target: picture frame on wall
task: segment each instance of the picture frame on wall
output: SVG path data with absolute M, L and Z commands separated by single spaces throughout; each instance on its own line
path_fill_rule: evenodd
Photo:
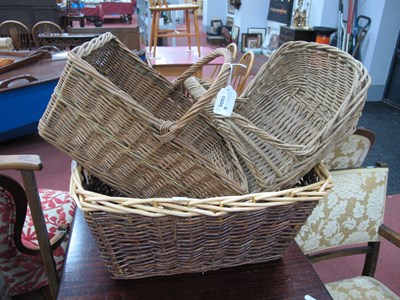
M 252 27 L 248 28 L 248 33 L 251 34 L 256 33 L 260 33 L 262 36 L 261 44 L 262 44 L 265 38 L 267 30 L 265 29 L 267 28 L 261 28 Z
M 230 29 L 234 26 L 234 18 L 230 17 L 227 17 L 226 20 L 226 24 L 225 26 Z
M 267 20 L 283 23 L 290 26 L 293 7 L 293 2 L 295 1 L 287 0 L 270 0 L 268 15 Z
M 237 44 L 238 46 L 239 41 L 240 27 L 236 26 L 233 26 L 231 32 L 232 42 Z
M 262 45 L 262 52 L 265 56 L 270 57 L 274 51 L 278 49 L 279 45 L 279 41 L 280 29 L 284 24 L 276 22 L 271 21 L 267 21 L 266 35 Z
M 230 14 L 234 14 L 235 12 L 235 8 L 231 0 L 228 0 L 228 13 Z
M 262 34 L 260 33 L 242 33 L 241 38 L 242 36 L 241 52 L 244 53 L 250 51 L 252 51 L 257 54 L 260 53 L 261 49 L 262 41 Z
M 221 33 L 222 28 L 223 24 L 221 20 L 219 19 L 215 20 L 211 20 L 211 31 L 210 29 L 211 34 L 220 35 Z

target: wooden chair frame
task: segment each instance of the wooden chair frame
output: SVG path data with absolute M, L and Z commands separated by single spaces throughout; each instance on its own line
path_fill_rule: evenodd
M 353 134 L 363 136 L 369 139 L 370 143 L 370 148 L 371 148 L 375 141 L 375 133 L 372 131 L 368 129 L 361 127 L 357 127 L 355 132 Z
M 236 91 L 238 95 L 241 95 L 244 90 L 245 87 L 254 63 L 254 57 L 255 57 L 253 52 L 249 51 L 250 52 L 247 52 L 239 59 L 238 64 L 241 64 L 240 65 L 235 67 L 233 73 L 232 77 L 233 79 L 232 86 L 235 87 Z M 246 67 L 239 66 L 243 65 Z
M 319 253 L 314 255 L 310 254 L 306 255 L 310 262 L 313 263 L 329 259 L 354 255 L 362 254 L 366 254 L 363 267 L 362 276 L 368 276 L 373 277 L 375 274 L 379 253 L 381 241 L 376 242 L 370 242 L 365 246 L 361 246 L 342 249 L 337 249 Z M 384 224 L 380 224 L 378 234 L 396 246 L 400 248 L 400 234 L 396 232 Z
M 49 21 L 40 21 L 35 24 L 32 28 L 32 37 L 37 48 L 39 48 L 43 46 L 38 36 L 41 33 L 45 34 L 56 33 L 62 33 L 63 31 L 61 27 L 57 24 L 53 22 Z
M 12 20 L 1 22 L 0 27 L 0 37 L 8 37 L 12 38 L 15 50 L 31 50 L 31 34 L 27 26 L 22 23 L 18 21 Z
M 167 0 L 150 0 L 150 7 L 149 7 L 151 14 L 151 32 L 149 42 L 149 48 L 150 52 L 153 52 L 153 57 L 156 57 L 156 53 L 157 43 L 159 37 L 187 37 L 189 50 L 191 50 L 191 37 L 194 36 L 196 37 L 197 48 L 199 57 L 201 56 L 200 43 L 199 27 L 198 22 L 197 11 L 200 7 L 198 5 L 190 4 L 174 4 L 168 5 Z M 161 13 L 166 11 L 184 11 L 185 25 L 186 23 L 186 30 L 178 31 L 174 29 L 168 30 L 159 30 L 159 20 L 161 16 Z M 195 31 L 196 32 L 192 33 L 190 27 L 190 15 L 191 11 L 193 13 L 194 23 L 194 27 Z
M 311 250 L 302 249 L 306 252 L 306 256 L 312 264 L 314 263 L 330 259 L 355 255 L 361 254 L 365 254 L 361 275 L 364 276 L 374 277 L 377 265 L 380 250 L 381 240 L 375 236 L 370 241 L 364 244 L 352 244 L 338 245 L 333 248 L 331 246 L 323 250 Z M 374 226 L 378 236 L 386 239 L 396 246 L 400 248 L 400 234 L 391 229 L 387 225 L 378 223 Z M 314 228 L 320 228 L 318 224 L 319 220 L 312 219 Z M 377 164 L 376 167 L 387 168 L 387 164 Z M 297 241 L 301 244 L 305 241 L 304 236 Z M 356 172 L 364 168 L 355 168 Z M 344 170 L 334 172 L 349 172 Z M 379 176 L 377 180 L 383 180 Z M 371 131 L 366 130 L 367 134 Z M 363 131 L 361 128 L 358 132 Z M 353 169 L 346 169 L 350 171 Z M 367 172 L 364 174 L 368 174 L 368 170 Z M 365 197 L 369 197 L 367 194 Z
M 310 262 L 314 263 L 325 260 L 330 259 L 361 254 L 366 254 L 362 274 L 364 276 L 368 276 L 373 277 L 375 273 L 380 247 L 381 241 L 376 241 L 374 242 L 370 242 L 363 246 L 346 246 L 345 248 L 329 250 L 320 252 L 316 254 L 311 253 L 306 255 Z M 400 241 L 396 241 L 396 234 L 385 225 L 381 224 L 379 228 L 379 234 L 383 233 L 388 239 L 394 243 L 399 243 Z M 363 134 L 366 133 L 368 134 L 372 132 L 368 130 L 359 128 L 358 132 Z M 387 167 L 387 164 L 381 164 L 377 163 L 375 167 Z
M 34 172 L 42 170 L 42 163 L 40 157 L 36 155 L 2 155 L 0 158 L 0 171 L 11 170 L 18 170 L 21 174 L 24 188 L 16 181 L 9 176 L 0 174 L 0 179 L 2 186 L 11 192 L 19 199 L 16 205 L 17 220 L 16 220 L 14 241 L 18 250 L 24 253 L 31 254 L 37 254 L 40 252 L 43 262 L 48 280 L 52 300 L 57 298 L 59 286 L 59 280 L 53 255 L 52 250 L 58 247 L 64 239 L 67 234 L 67 229 L 56 235 L 50 242 L 48 235 L 40 198 Z M 21 235 L 26 213 L 27 207 L 26 203 L 28 203 L 31 213 L 39 245 L 39 249 L 28 249 L 22 244 Z
M 235 43 L 231 43 L 225 48 L 227 49 L 231 52 L 232 56 L 232 59 L 235 60 L 237 55 L 238 50 L 237 48 L 237 44 Z M 215 79 L 218 74 L 219 73 L 221 69 L 221 65 L 216 65 L 214 69 L 209 78 L 211 80 Z

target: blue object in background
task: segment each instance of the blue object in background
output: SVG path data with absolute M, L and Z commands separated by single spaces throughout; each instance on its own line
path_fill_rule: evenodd
M 76 9 L 78 9 L 78 5 L 80 9 L 84 7 L 84 3 L 82 2 L 74 2 L 72 3 L 71 4 L 71 8 Z
M 2 119 L 0 123 L 0 142 L 1 142 L 28 134 L 37 132 L 37 125 L 45 110 L 53 92 L 58 82 L 58 79 L 38 84 L 33 84 L 0 92 L 0 110 L 2 113 Z

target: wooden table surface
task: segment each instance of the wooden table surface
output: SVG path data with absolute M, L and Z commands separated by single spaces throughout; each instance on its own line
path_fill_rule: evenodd
M 179 76 L 187 69 L 201 58 L 210 53 L 213 49 L 209 47 L 200 47 L 201 51 L 201 57 L 197 54 L 197 46 L 192 46 L 190 52 L 188 46 L 173 47 L 165 46 L 158 46 L 156 53 L 156 58 L 153 58 L 151 52 L 149 52 L 149 48 L 146 48 L 146 55 L 149 65 L 156 69 L 165 76 Z M 207 64 L 210 65 L 220 65 L 224 63 L 224 57 L 219 57 Z M 201 70 L 197 75 L 201 78 Z
M 318 300 L 332 299 L 318 276 L 295 242 L 294 241 L 282 259 L 261 264 L 249 265 L 198 274 L 184 274 L 162 277 L 158 277 L 130 280 L 113 280 L 98 253 L 98 249 L 81 212 L 77 210 L 71 237 L 69 252 L 64 267 L 58 299 L 94 299 L 98 300 L 105 299 L 161 299 L 188 300 L 205 299 L 209 300 L 220 299 L 304 299 L 305 295 L 309 295 Z
M 67 56 L 66 52 L 62 52 L 57 54 L 54 53 L 52 58 L 44 58 L 38 61 L 27 64 L 0 74 L 0 83 L 11 78 L 18 78 L 19 76 L 28 75 L 32 76 L 38 80 L 23 85 L 35 85 L 54 80 L 58 80 L 60 78 L 61 74 L 64 69 L 67 62 Z M 28 56 L 34 52 L 3 51 L 0 51 L 0 58 L 12 58 L 16 62 L 28 57 Z M 20 87 L 20 85 L 13 86 L 11 84 L 9 88 L 0 88 L 1 93 L 3 90 L 16 89 Z
M 68 46 L 72 49 L 73 47 L 78 46 L 94 38 L 99 36 L 101 34 L 95 33 L 81 33 L 77 34 L 73 33 L 53 33 L 51 34 L 39 34 L 38 37 L 42 44 L 42 45 L 47 46 L 60 46 L 64 47 Z

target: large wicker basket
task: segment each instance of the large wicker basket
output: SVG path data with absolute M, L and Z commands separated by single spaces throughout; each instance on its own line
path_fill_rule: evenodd
M 207 108 L 208 114 L 224 137 L 233 142 L 248 180 L 249 192 L 274 191 L 291 187 L 316 164 L 322 160 L 331 150 L 354 131 L 364 105 L 371 80 L 364 66 L 350 55 L 334 47 L 301 41 L 287 42 L 277 50 L 260 70 L 244 92 L 237 100 L 233 115 L 229 117 L 214 114 L 211 106 Z M 195 100 L 200 98 L 208 91 L 192 76 L 185 82 L 185 86 Z
M 123 197 L 83 170 L 79 165 L 75 164 L 72 171 L 70 192 L 84 215 L 99 248 L 100 253 L 113 278 L 120 279 L 129 279 L 182 273 L 201 272 L 239 265 L 263 262 L 276 259 L 282 256 L 305 221 L 319 200 L 326 196 L 332 185 L 330 176 L 324 166 L 320 164 L 300 180 L 296 187 L 278 192 L 268 192 L 238 196 L 217 197 L 205 199 L 183 198 L 185 197 L 144 199 Z
M 224 140 L 215 130 L 210 122 L 201 115 L 204 106 L 211 101 L 226 81 L 228 73 L 221 74 L 202 101 L 193 104 L 179 89 L 183 81 L 198 70 L 197 66 L 192 67 L 172 84 L 134 54 L 109 32 L 74 49 L 68 53 L 68 62 L 46 110 L 39 123 L 39 134 L 49 142 L 67 154 L 109 185 L 130 196 L 145 198 L 179 196 L 206 197 L 218 195 L 241 194 L 247 193 L 247 182 L 239 162 L 229 141 Z M 200 61 L 206 62 L 223 55 L 227 63 L 232 61 L 230 52 L 224 49 L 217 49 Z

